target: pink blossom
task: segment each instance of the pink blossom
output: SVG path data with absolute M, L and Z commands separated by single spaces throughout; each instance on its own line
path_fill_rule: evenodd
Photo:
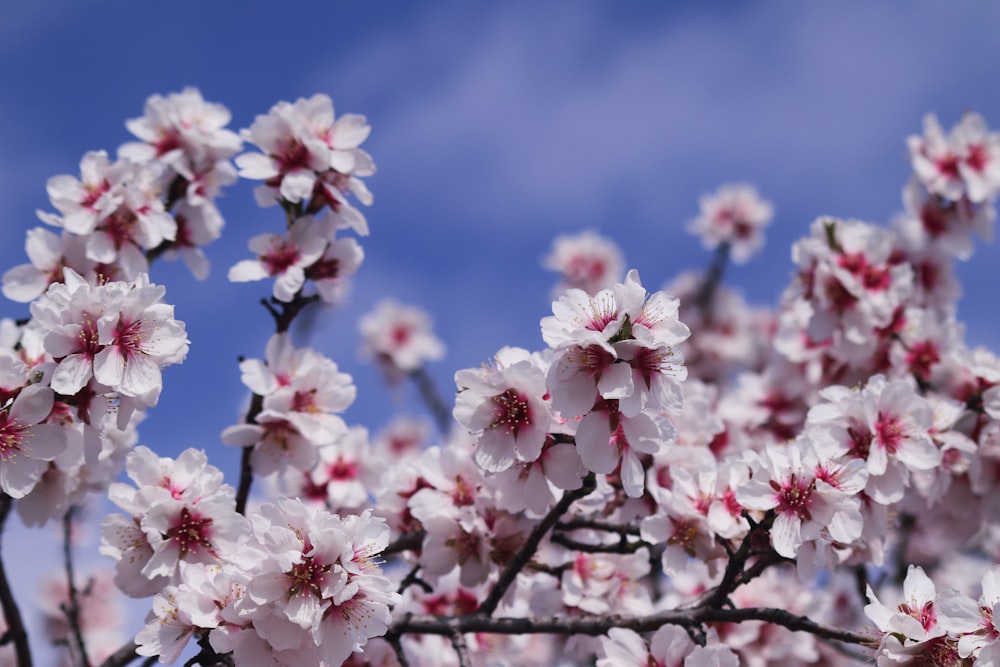
M 556 294 L 566 289 L 580 289 L 589 294 L 595 294 L 621 280 L 624 269 L 624 263 L 621 252 L 614 242 L 591 231 L 586 231 L 576 235 L 564 235 L 556 238 L 551 253 L 544 259 L 543 266 L 560 274 L 560 282 L 556 289 Z
M 856 495 L 863 487 L 868 474 L 860 461 L 852 460 L 842 464 L 824 461 L 807 442 L 800 441 L 784 446 L 768 446 L 753 470 L 751 479 L 736 490 L 736 500 L 747 509 L 774 510 L 776 516 L 771 531 L 772 544 L 777 554 L 794 559 L 804 543 L 824 539 L 849 544 L 860 537 L 863 525 Z
M 544 371 L 525 349 L 506 347 L 497 352 L 492 366 L 458 371 L 454 377 L 458 390 L 454 412 L 455 419 L 477 437 L 475 460 L 487 472 L 498 472 L 508 469 L 517 462 L 530 462 L 538 458 L 550 427 L 549 408 L 541 398 L 546 394 Z
M 761 198 L 752 186 L 738 184 L 720 187 L 714 194 L 703 196 L 700 201 L 701 214 L 688 225 L 688 231 L 701 237 L 705 249 L 712 249 L 723 243 L 728 244 L 733 261 L 738 264 L 742 264 L 759 251 L 764 243 L 762 231 L 771 221 L 773 214 L 773 206 Z
M 392 299 L 383 299 L 377 303 L 373 309 L 359 320 L 358 327 L 363 340 L 362 355 L 377 359 L 387 365 L 390 370 L 406 373 L 416 371 L 428 362 L 442 359 L 446 350 L 443 343 L 434 335 L 430 318 L 425 311 L 415 307 L 403 305 Z
M 306 269 L 321 258 L 328 244 L 320 225 L 313 217 L 302 217 L 293 223 L 286 237 L 271 233 L 257 235 L 250 240 L 249 247 L 258 257 L 253 260 L 242 260 L 230 268 L 228 275 L 230 281 L 237 282 L 257 281 L 268 277 L 276 277 L 272 295 L 279 301 L 290 302 L 302 288 L 306 279 Z

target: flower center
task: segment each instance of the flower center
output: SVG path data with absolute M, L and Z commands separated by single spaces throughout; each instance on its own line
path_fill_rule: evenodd
M 531 425 L 531 412 L 529 404 L 526 398 L 512 388 L 507 389 L 491 399 L 494 403 L 494 418 L 489 428 L 503 428 L 507 434 L 511 435 L 516 439 L 521 428 Z
M 212 545 L 210 541 L 212 518 L 204 517 L 190 511 L 188 507 L 183 507 L 175 523 L 166 533 L 168 539 L 173 539 L 177 543 L 181 558 L 190 553 L 196 553 L 202 549 L 211 549 Z

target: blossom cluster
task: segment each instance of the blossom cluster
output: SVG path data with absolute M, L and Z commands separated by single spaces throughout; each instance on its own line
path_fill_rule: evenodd
M 335 116 L 327 95 L 277 104 L 240 134 L 226 129 L 230 113 L 190 89 L 148 101 L 145 115 L 126 126 L 140 141 L 124 145 L 115 161 L 99 151 L 84 156 L 80 177 L 55 177 L 47 187 L 55 213 L 39 214 L 62 235 L 41 228 L 28 232 L 29 263 L 4 274 L 4 294 L 31 305 L 28 321 L 0 323 L 0 489 L 29 525 L 64 519 L 92 493 L 104 493 L 121 511 L 102 520 L 100 552 L 114 563 L 113 585 L 129 597 L 152 599 L 134 652 L 171 664 L 198 650 L 187 664 L 367 666 L 471 665 L 847 665 L 852 658 L 818 637 L 866 647 L 877 664 L 996 664 L 1000 642 L 994 615 L 1000 602 L 1000 528 L 992 511 L 1000 491 L 1000 357 L 967 345 L 957 316 L 954 262 L 971 256 L 974 232 L 990 237 L 1000 181 L 1000 138 L 970 113 L 947 135 L 932 116 L 908 143 L 913 175 L 903 194 L 903 212 L 889 225 L 821 216 L 792 247 L 793 278 L 774 309 L 753 306 L 720 282 L 725 261 L 746 262 L 759 250 L 774 209 L 748 185 L 725 186 L 701 201 L 701 214 L 688 226 L 716 256 L 705 274 L 689 272 L 651 291 L 611 241 L 591 232 L 557 239 L 545 265 L 561 275 L 550 314 L 541 319 L 539 350 L 503 346 L 483 366 L 456 371 L 454 404 L 443 409 L 423 368 L 446 351 L 423 310 L 386 299 L 359 322 L 363 356 L 377 361 L 391 381 L 416 380 L 438 424 L 435 437 L 423 422 L 401 417 L 375 435 L 343 418 L 356 396 L 355 381 L 320 351 L 294 342 L 289 332 L 296 315 L 315 301 L 336 302 L 364 256 L 359 243 L 341 231 L 368 234 L 367 221 L 350 201 L 372 202 L 363 180 L 375 170 L 361 146 L 371 129 L 360 115 Z M 250 395 L 243 420 L 222 431 L 221 442 L 243 449 L 239 485 L 230 485 L 203 449 L 189 448 L 171 459 L 139 445 L 138 424 L 162 392 L 162 369 L 187 357 L 187 331 L 146 271 L 162 253 L 180 252 L 199 276 L 207 272 L 203 246 L 222 230 L 214 197 L 237 176 L 258 181 L 257 202 L 283 210 L 282 230 L 250 239 L 253 256 L 229 269 L 231 281 L 274 279 L 266 305 L 276 327 L 261 358 L 240 359 L 239 372 Z M 81 622 L 71 574 L 51 636 L 112 653 L 93 625 Z M 261 150 L 237 156 L 245 139 Z
M 382 575 L 376 558 L 388 542 L 388 527 L 368 512 L 344 518 L 288 497 L 259 507 L 250 519 L 235 511 L 235 490 L 222 482 L 222 472 L 207 463 L 205 453 L 188 448 L 176 459 L 160 457 L 141 446 L 128 455 L 127 470 L 136 487 L 117 482 L 110 490 L 110 498 L 131 516 L 111 515 L 103 522 L 102 552 L 117 561 L 116 584 L 127 594 L 138 597 L 154 595 L 149 621 L 136 637 L 139 655 L 157 656 L 167 664 L 174 662 L 192 637 L 205 637 L 219 654 L 232 652 L 239 664 L 340 664 L 372 635 L 383 634 L 390 621 L 389 606 L 399 601 L 389 579 Z

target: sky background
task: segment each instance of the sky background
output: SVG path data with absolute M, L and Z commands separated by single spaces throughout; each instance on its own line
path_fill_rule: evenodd
M 711 258 L 683 228 L 698 213 L 698 197 L 730 182 L 753 183 L 777 210 L 762 256 L 726 275 L 755 304 L 773 304 L 791 275 L 790 246 L 819 214 L 885 222 L 901 209 L 900 191 L 909 174 L 904 141 L 931 111 L 950 128 L 965 110 L 978 110 L 992 127 L 1000 127 L 1000 4 L 980 2 L 683 2 L 436 2 L 174 1 L 169 3 L 43 1 L 0 3 L 0 197 L 4 203 L 0 270 L 26 262 L 23 240 L 39 209 L 51 211 L 44 184 L 53 174 L 78 174 L 79 159 L 88 149 L 113 151 L 130 139 L 123 122 L 141 114 L 146 97 L 196 86 L 207 100 L 225 104 L 233 113 L 232 129 L 244 128 L 278 101 L 327 93 L 338 113 L 364 113 L 374 129 L 363 147 L 373 156 L 379 172 L 367 181 L 376 203 L 365 211 L 372 235 L 360 240 L 367 255 L 344 305 L 320 315 L 307 343 L 326 353 L 355 378 L 359 397 L 344 418 L 377 430 L 397 412 L 421 412 L 412 389 L 387 391 L 377 369 L 358 360 L 357 319 L 386 295 L 429 310 L 449 356 L 428 368 L 447 398 L 454 394 L 453 372 L 486 361 L 504 344 L 540 349 L 539 319 L 550 312 L 550 292 L 557 278 L 540 266 L 557 235 L 592 229 L 615 240 L 648 289 L 655 290 L 681 271 L 702 269 Z M 184 365 L 166 370 L 162 398 L 140 429 L 141 442 L 168 456 L 190 447 L 203 448 L 234 484 L 238 451 L 220 445 L 218 432 L 239 420 L 247 395 L 239 380 L 237 356 L 261 357 L 274 324 L 257 302 L 270 293 L 270 283 L 229 284 L 226 270 L 249 255 L 245 243 L 254 234 L 283 228 L 281 212 L 255 206 L 250 181 L 233 186 L 218 204 L 227 222 L 222 238 L 206 249 L 214 267 L 208 282 L 198 283 L 181 264 L 156 263 L 151 272 L 186 325 L 192 348 Z M 997 245 L 980 245 L 971 262 L 959 268 L 966 294 L 959 308 L 970 342 L 1000 348 L 995 294 L 1000 256 Z M 33 591 L 30 573 L 56 562 L 32 533 L 13 527 L 7 561 L 25 591 Z M 24 317 L 26 306 L 4 301 L 0 316 Z

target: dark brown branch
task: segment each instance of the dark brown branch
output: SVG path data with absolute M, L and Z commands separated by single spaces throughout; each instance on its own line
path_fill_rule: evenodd
M 743 582 L 746 575 L 745 569 L 747 561 L 752 555 L 752 548 L 756 540 L 766 537 L 775 516 L 774 511 L 769 511 L 761 523 L 751 523 L 751 528 L 736 551 L 729 559 L 721 582 L 704 597 L 702 602 L 704 606 L 718 608 L 727 602 L 730 594 Z M 744 512 L 745 519 L 750 517 Z M 756 572 L 753 576 L 757 576 L 760 572 Z
M 241 457 L 240 476 L 236 498 L 236 511 L 241 514 L 245 514 L 246 505 L 248 501 L 249 494 L 253 479 L 253 472 L 251 461 L 253 446 L 243 447 Z M 244 423 L 252 424 L 256 423 L 256 418 L 263 408 L 263 397 L 254 393 Z
M 136 652 L 137 646 L 133 641 L 130 641 L 121 647 L 108 657 L 99 667 L 124 667 L 139 657 Z
M 295 318 L 304 308 L 320 300 L 320 296 L 316 294 L 305 296 L 300 289 L 289 302 L 283 302 L 274 298 L 261 300 L 261 304 L 265 307 L 274 319 L 277 333 L 287 332 Z
M 425 535 L 423 530 L 408 533 L 404 533 L 388 544 L 381 554 L 384 557 L 395 555 L 403 551 L 415 551 L 420 549 Z
M 634 541 L 632 542 L 624 541 L 606 544 L 597 544 L 582 542 L 572 539 L 562 533 L 553 533 L 550 539 L 553 543 L 575 551 L 590 553 L 605 553 L 628 554 L 634 553 L 642 548 L 651 546 L 646 543 L 641 541 Z
M 615 533 L 621 536 L 638 536 L 640 532 L 637 524 L 629 523 L 623 524 L 604 521 L 593 519 L 571 519 L 566 521 L 561 521 L 556 524 L 555 529 L 566 531 L 585 529 Z
M 457 630 L 450 632 L 449 637 L 458 659 L 459 667 L 471 667 L 472 665 L 464 635 Z
M 32 667 L 32 658 L 26 630 L 20 612 L 9 583 L 3 563 L 2 557 L 0 557 L 0 602 L 8 627 L 4 638 L 14 644 L 18 667 Z M 0 496 L 0 534 L 1 534 L 13 505 L 13 499 L 3 492 Z
M 432 594 L 434 589 L 427 582 L 420 578 L 417 574 L 421 568 L 419 562 L 411 569 L 401 582 L 396 593 L 403 594 L 407 588 L 413 585 L 420 587 L 427 595 Z
M 491 615 L 518 574 L 532 558 L 536 552 L 540 543 L 543 538 L 575 501 L 589 495 L 596 487 L 596 479 L 594 473 L 589 473 L 579 489 L 566 491 L 557 503 L 533 529 L 524 543 L 502 572 L 486 599 L 480 607 L 477 613 L 486 616 Z
M 65 615 L 79 655 L 80 664 L 84 667 L 90 667 L 90 662 L 80 624 L 80 615 L 81 609 L 79 595 L 76 587 L 72 553 L 72 540 L 73 518 L 76 507 L 70 507 L 63 518 L 63 551 L 65 568 L 67 580 L 68 604 L 61 607 Z
M 772 608 L 719 609 L 702 606 L 693 609 L 664 611 L 642 617 L 628 617 L 616 615 L 573 617 L 545 617 L 535 618 L 489 617 L 479 614 L 448 617 L 425 615 L 408 615 L 392 624 L 390 632 L 400 634 L 435 634 L 449 637 L 453 632 L 497 634 L 543 634 L 600 636 L 617 627 L 626 628 L 641 633 L 654 631 L 665 625 L 692 627 L 715 622 L 738 623 L 748 621 L 761 621 L 776 624 L 793 631 L 806 632 L 825 639 L 864 646 L 876 646 L 879 640 L 872 636 L 821 625 L 804 616 L 795 615 L 785 610 Z
M 384 638 L 390 645 L 393 649 L 399 663 L 400 667 L 410 667 L 404 651 L 402 647 L 399 635 L 394 633 L 387 633 Z
M 424 367 L 420 367 L 413 371 L 409 375 L 416 385 L 422 398 L 426 404 L 434 419 L 440 434 L 446 437 L 451 430 L 453 422 L 451 411 L 448 406 L 441 398 L 431 378 Z

